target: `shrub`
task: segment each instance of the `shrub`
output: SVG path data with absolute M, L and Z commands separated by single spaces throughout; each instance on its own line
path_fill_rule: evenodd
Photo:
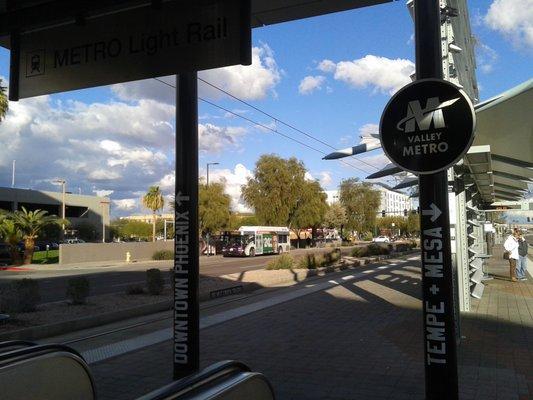
M 413 240 L 413 241 L 410 242 L 410 246 L 412 250 L 413 249 L 417 247 L 418 246 L 417 242 Z
M 174 252 L 171 250 L 161 250 L 154 252 L 154 253 L 152 257 L 153 260 L 173 260 L 174 258 Z
M 399 252 L 404 252 L 409 250 L 410 248 L 411 250 L 411 244 L 409 243 L 400 243 L 396 245 L 396 251 Z
M 371 232 L 364 232 L 362 236 L 364 241 L 371 241 L 373 238 L 373 236 Z
M 141 285 L 137 285 L 133 284 L 135 285 L 130 285 L 126 287 L 126 294 L 129 295 L 138 295 L 143 294 L 145 293 L 144 289 Z
M 268 263 L 266 267 L 267 270 L 292 269 L 294 262 L 294 260 L 290 255 L 286 254 L 282 254 L 276 258 Z
M 317 260 L 314 254 L 308 254 L 298 260 L 298 268 L 307 269 L 316 269 L 317 267 Z
M 340 249 L 335 249 L 337 250 L 334 250 L 325 254 L 324 256 L 325 260 L 325 263 L 328 265 L 334 264 L 336 262 L 341 258 L 341 254 Z
M 90 291 L 90 283 L 88 279 L 84 277 L 78 277 L 67 280 L 67 286 L 66 297 L 70 300 L 71 304 L 77 305 L 86 304 Z
M 0 312 L 12 313 L 31 312 L 36 311 L 37 305 L 41 298 L 40 293 L 39 283 L 32 279 L 26 278 L 5 286 L 0 289 Z
M 365 247 L 357 247 L 352 249 L 351 254 L 352 257 L 365 257 L 370 255 L 369 253 L 368 246 L 363 246 Z
M 386 247 L 381 246 L 377 244 L 369 244 L 368 247 L 369 255 L 385 255 L 390 254 L 390 250 Z
M 161 270 L 154 268 L 146 270 L 146 274 L 147 284 L 148 293 L 152 295 L 158 295 L 162 293 L 164 285 L 164 280 L 162 275 Z

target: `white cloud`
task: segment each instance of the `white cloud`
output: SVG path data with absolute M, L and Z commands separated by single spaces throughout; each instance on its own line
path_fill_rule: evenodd
M 0 156 L 0 168 L 10 168 L 12 160 L 17 159 L 17 186 L 45 190 L 59 190 L 50 182 L 54 176 L 67 180 L 67 190 L 77 191 L 79 187 L 83 193 L 92 193 L 96 185 L 105 185 L 113 200 L 135 198 L 134 192 L 142 191 L 157 181 L 172 165 L 172 148 L 174 133 L 172 123 L 174 111 L 171 106 L 151 100 L 146 100 L 131 104 L 113 102 L 88 104 L 75 101 L 54 101 L 48 95 L 10 103 L 10 108 L 0 130 L 0 141 L 4 144 Z M 127 208 L 121 207 L 113 209 L 122 212 Z
M 487 45 L 480 42 L 478 42 L 476 47 L 477 53 L 476 61 L 481 71 L 485 73 L 489 73 L 493 71 L 494 66 L 498 59 L 498 53 L 493 49 Z
M 270 94 L 275 96 L 275 87 L 281 81 L 282 72 L 279 68 L 274 57 L 274 53 L 266 43 L 252 49 L 252 64 L 248 66 L 238 65 L 199 72 L 199 77 L 216 86 L 244 100 L 257 100 L 265 98 Z M 119 99 L 127 101 L 137 101 L 141 99 L 152 99 L 169 104 L 175 104 L 175 90 L 170 86 L 175 86 L 175 76 L 167 76 L 159 79 L 167 83 L 165 84 L 153 79 L 111 85 L 111 90 Z M 198 83 L 199 96 L 214 99 L 222 98 L 227 95 L 200 81 Z
M 126 198 L 128 199 L 114 200 L 112 202 L 114 206 L 114 207 L 118 209 L 118 210 L 127 211 L 131 211 L 137 209 L 139 205 L 139 203 L 138 199 L 134 198 Z
M 93 190 L 96 196 L 102 197 L 106 197 L 111 195 L 115 192 L 112 190 Z
M 379 92 L 393 94 L 402 87 L 411 81 L 409 75 L 414 71 L 415 67 L 414 63 L 406 59 L 392 59 L 371 55 L 366 55 L 365 57 L 351 61 L 341 61 L 335 64 L 334 70 L 330 60 L 324 60 L 318 65 L 329 72 L 333 72 L 335 79 L 346 83 L 350 86 L 356 88 L 361 88 L 372 87 L 375 92 Z
M 307 76 L 300 82 L 298 90 L 300 94 L 306 95 L 311 93 L 316 90 L 320 90 L 326 78 L 323 76 L 319 75 L 317 76 Z
M 110 181 L 115 180 L 122 178 L 121 174 L 115 171 L 113 171 L 105 169 L 99 169 L 90 172 L 87 177 L 88 180 L 92 182 L 106 181 Z
M 246 184 L 248 179 L 253 176 L 252 171 L 248 170 L 244 165 L 239 163 L 235 165 L 234 169 L 210 169 L 210 182 L 218 182 L 225 181 L 225 192 L 230 196 L 232 201 L 231 204 L 233 210 L 237 212 L 252 212 L 244 203 L 241 197 L 241 189 L 242 185 Z
M 492 29 L 497 31 L 509 38 L 517 47 L 533 47 L 533 0 L 494 0 L 489 9 L 484 19 L 485 23 Z
M 199 124 L 198 128 L 199 138 L 199 147 L 200 151 L 212 153 L 219 153 L 226 147 L 238 147 L 239 138 L 245 135 L 247 129 L 240 127 L 223 127 L 207 123 L 208 124 Z
M 371 135 L 374 134 L 379 134 L 379 126 L 376 124 L 368 123 L 359 128 L 359 134 L 361 139 L 360 142 L 362 144 L 370 144 L 379 143 L 379 139 L 376 138 Z
M 168 191 L 172 190 L 173 192 L 175 185 L 175 174 L 176 173 L 172 172 L 167 174 L 159 181 L 158 186 L 160 187 L 162 191 Z
M 308 171 L 306 171 L 305 174 L 304 178 L 309 181 L 313 181 L 318 180 Z
M 325 188 L 329 187 L 332 181 L 332 177 L 330 172 L 328 171 L 323 171 L 319 173 L 320 177 L 319 179 L 321 187 Z
M 332 61 L 328 59 L 325 59 L 319 63 L 317 67 L 317 69 L 323 72 L 330 73 L 334 72 L 336 68 L 336 64 Z
M 275 96 L 274 89 L 281 79 L 282 72 L 278 67 L 274 57 L 274 53 L 270 47 L 266 44 L 262 44 L 261 47 L 252 47 L 252 64 L 248 66 L 239 65 L 204 71 L 200 72 L 199 76 L 214 85 L 227 91 L 235 96 L 245 100 L 257 100 L 265 98 L 269 93 Z M 206 85 L 200 82 L 199 87 L 200 95 L 215 98 L 219 98 L 225 96 L 221 92 Z

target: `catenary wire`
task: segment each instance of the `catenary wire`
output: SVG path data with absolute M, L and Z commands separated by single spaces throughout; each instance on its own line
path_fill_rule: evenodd
M 285 122 L 270 114 L 266 112 L 246 101 L 239 98 L 227 91 L 207 81 L 202 78 L 198 77 L 197 79 L 202 82 L 206 84 L 236 100 L 249 107 L 271 118 L 275 121 L 280 123 L 295 131 L 300 133 L 336 151 L 336 148 L 328 143 L 327 143 L 300 129 L 290 124 Z M 380 168 L 354 156 L 349 156 L 354 159 L 375 169 L 379 170 Z
M 198 97 L 199 100 L 210 105 L 220 109 L 235 116 L 245 120 L 253 124 L 262 128 L 273 132 L 285 138 L 293 141 L 322 155 L 326 155 L 327 153 L 314 147 L 309 145 L 281 132 L 278 130 L 253 120 L 240 114 L 234 112 L 228 109 L 210 101 L 200 97 Z M 344 164 L 360 171 L 366 174 L 370 173 L 361 168 L 340 159 L 336 161 L 338 161 Z M 158 78 L 153 78 L 153 79 L 170 87 L 175 89 L 175 86 Z M 276 121 L 288 126 L 290 126 L 274 117 L 270 117 Z M 369 164 L 371 167 L 379 169 L 378 168 Z M 329 147 L 334 148 L 327 144 L 326 144 Z M 263 112 L 263 114 L 268 115 L 268 114 Z M 316 139 L 315 140 L 320 142 L 320 140 Z M 255 109 L 258 108 L 251 106 Z M 311 137 L 313 136 L 305 135 Z M 362 160 L 356 159 L 358 161 Z

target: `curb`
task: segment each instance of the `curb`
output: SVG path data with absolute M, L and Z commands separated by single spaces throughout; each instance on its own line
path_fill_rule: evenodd
M 138 317 L 164 311 L 171 310 L 173 305 L 172 299 L 156 303 L 134 307 L 128 309 L 110 312 L 84 318 L 45 325 L 36 326 L 13 331 L 6 332 L 0 334 L 0 341 L 9 340 L 34 340 L 57 336 L 67 333 L 95 327 L 131 318 Z M 306 273 L 301 276 L 297 276 L 297 281 L 293 275 L 292 279 L 276 280 L 269 282 L 249 282 L 234 280 L 235 285 L 220 288 L 216 288 L 216 291 L 228 289 L 237 285 L 242 285 L 242 290 L 238 293 L 250 293 L 261 288 L 270 287 L 286 283 L 295 282 L 301 282 L 307 278 L 329 274 L 387 259 L 400 257 L 412 254 L 419 253 L 419 250 L 386 255 L 369 257 L 358 259 L 349 264 L 325 267 L 318 268 L 314 270 L 299 270 Z M 199 294 L 199 301 L 204 302 L 212 299 L 211 294 L 214 288 L 211 286 L 210 290 L 204 289 Z

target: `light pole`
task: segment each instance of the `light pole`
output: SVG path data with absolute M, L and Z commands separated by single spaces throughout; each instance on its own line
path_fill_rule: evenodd
M 212 163 L 208 163 L 206 164 L 207 168 L 205 169 L 207 169 L 206 178 L 206 186 L 209 186 L 209 166 L 212 165 L 219 165 L 219 162 L 214 162 Z
M 212 165 L 219 165 L 219 162 L 215 162 L 211 163 L 207 163 L 206 165 L 207 169 L 206 178 L 206 187 L 210 186 L 209 185 L 209 166 Z M 207 248 L 207 255 L 209 258 L 210 254 L 210 237 L 209 233 L 206 234 Z
M 64 179 L 58 179 L 53 182 L 61 184 L 62 188 L 62 209 L 61 216 L 63 221 L 62 226 L 62 232 L 63 238 L 64 240 L 65 234 L 65 227 L 66 207 L 65 203 L 66 191 L 66 180 Z
M 105 207 L 106 203 L 108 206 L 110 203 L 110 201 L 106 200 L 102 201 L 100 201 L 100 203 L 102 207 L 102 243 L 104 243 L 106 242 L 105 237 Z

